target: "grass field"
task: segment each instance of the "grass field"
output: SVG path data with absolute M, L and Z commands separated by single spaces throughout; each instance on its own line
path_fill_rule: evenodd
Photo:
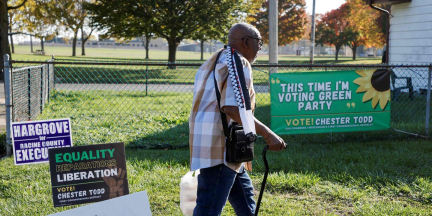
M 432 147 L 429 140 L 420 140 L 390 131 L 376 131 L 374 132 L 362 132 L 289 136 L 283 137 L 290 146 L 282 152 L 268 152 L 270 172 L 259 215 L 432 215 Z M 188 120 L 192 97 L 192 93 L 154 92 L 139 92 L 117 91 L 54 91 L 50 101 L 38 119 L 71 118 L 74 145 L 96 144 L 121 141 L 127 143 L 126 155 L 130 193 L 147 190 L 153 215 L 181 215 L 179 204 L 179 188 L 180 178 L 187 172 L 189 164 L 188 135 Z M 66 210 L 74 207 L 53 208 L 50 178 L 48 164 L 14 166 L 12 157 L 0 161 L 0 215 L 45 215 Z M 424 99 L 420 97 L 411 102 L 403 95 L 399 100 L 392 102 L 392 126 L 415 131 L 424 130 L 422 118 Z M 255 148 L 256 155 L 251 176 L 255 189 L 258 190 L 263 176 L 263 165 L 261 154 L 264 143 L 260 137 Z M 268 125 L 270 104 L 268 94 L 257 94 L 256 117 Z M 137 58 L 138 54 L 134 57 L 131 50 L 124 50 L 122 58 Z M 228 203 L 222 215 L 234 215 L 233 210 Z M 17 54 L 15 59 L 29 57 L 43 58 L 44 56 Z M 292 61 L 298 60 L 304 62 L 306 58 L 286 57 Z M 69 47 L 64 53 L 64 58 L 70 58 L 66 52 L 71 52 Z M 109 60 L 110 56 L 103 56 L 99 58 Z M 87 48 L 87 53 L 91 56 L 91 50 Z
M 188 120 L 192 98 L 192 93 L 149 92 L 145 97 L 145 92 L 109 91 L 92 91 L 88 92 L 76 91 L 56 91 L 53 95 L 49 104 L 38 118 L 39 119 L 71 118 L 74 143 L 74 145 L 82 145 L 96 143 L 107 143 L 119 141 L 125 142 L 127 147 L 135 147 L 155 149 L 176 148 L 184 148 L 188 146 Z
M 267 152 L 270 170 L 265 192 L 260 210 L 260 215 L 432 215 L 432 190 L 431 175 L 432 148 L 429 141 L 388 141 L 386 142 L 315 144 L 290 144 L 288 148 L 282 152 Z M 126 150 L 129 188 L 131 193 L 147 190 L 153 215 L 181 215 L 179 204 L 179 188 L 180 178 L 188 171 L 189 150 Z M 65 210 L 73 207 L 53 208 L 48 164 L 14 166 L 12 157 L 0 161 L 0 215 L 44 215 Z M 255 189 L 258 190 L 263 176 L 263 164 L 260 153 L 264 145 L 258 144 L 255 148 L 257 156 L 253 163 L 254 170 L 251 176 Z M 235 215 L 228 203 L 222 215 Z
M 175 69 L 169 69 L 166 64 L 145 66 L 143 65 L 92 65 L 89 63 L 84 65 L 56 64 L 55 67 L 55 74 L 60 83 L 89 83 L 132 84 L 166 84 L 170 83 L 183 84 L 193 84 L 195 80 L 195 74 L 199 67 L 199 63 L 197 66 L 176 66 Z M 346 69 L 331 67 L 315 67 L 311 68 L 303 67 L 290 66 L 288 67 L 278 67 L 278 73 L 305 72 L 309 72 L 337 70 L 355 70 L 362 67 L 344 68 Z M 271 69 L 268 67 L 252 67 L 254 83 L 256 85 L 268 85 L 269 83 L 268 77 Z M 29 65 L 24 63 L 14 64 L 15 68 Z
M 11 54 L 14 60 L 47 60 L 53 58 L 50 56 L 55 55 L 55 59 L 77 59 L 75 60 L 91 59 L 105 61 L 119 60 L 138 61 L 143 61 L 145 57 L 145 49 L 124 49 L 102 48 L 86 48 L 86 56 L 81 56 L 81 47 L 77 48 L 77 57 L 71 57 L 72 53 L 72 47 L 57 47 L 45 46 L 46 55 L 33 55 L 30 51 L 30 46 L 21 46 L 15 45 L 15 54 Z M 325 63 L 332 64 L 330 63 L 347 64 L 379 64 L 381 61 L 381 57 L 373 58 L 359 58 L 353 62 L 352 57 L 339 56 L 339 61 L 336 62 L 334 56 L 327 56 L 323 57 L 315 56 L 315 63 L 323 64 Z M 179 62 L 187 61 L 200 62 L 200 52 L 177 51 L 176 55 L 178 63 Z M 298 56 L 279 55 L 278 59 L 280 63 L 288 63 L 292 64 L 307 63 L 309 62 L 309 56 Z M 168 58 L 168 51 L 150 50 L 149 53 L 149 61 L 162 61 L 166 62 Z M 256 63 L 268 63 L 268 55 L 260 55 Z M 204 53 L 204 59 L 208 59 L 213 53 Z M 34 50 L 41 48 L 39 47 L 34 47 Z
M 283 137 L 290 145 L 284 152 L 268 152 L 268 159 L 271 170 L 261 208 L 261 215 L 432 215 L 432 191 L 431 174 L 432 148 L 427 140 L 397 140 L 398 134 L 382 131 L 357 133 L 319 134 L 312 136 L 297 136 Z M 149 92 L 148 96 L 137 92 L 93 91 L 86 92 L 66 91 L 56 91 L 39 119 L 46 119 L 71 117 L 74 145 L 93 144 L 122 141 L 126 143 L 127 166 L 131 193 L 146 190 L 149 196 L 151 209 L 154 215 L 181 215 L 179 207 L 179 184 L 181 176 L 187 172 L 189 160 L 187 119 L 190 109 L 191 93 Z M 0 161 L 0 215 L 44 215 L 65 210 L 73 207 L 53 208 L 48 164 L 21 166 L 14 166 L 12 157 Z M 255 148 L 256 158 L 253 165 L 254 171 L 251 175 L 255 187 L 258 191 L 263 173 L 263 165 L 260 152 L 265 145 L 260 137 Z M 257 98 L 261 98 L 256 116 L 268 125 L 268 103 L 264 94 L 258 94 Z M 232 208 L 228 205 L 222 215 L 234 215 Z
M 194 84 L 196 71 L 198 70 L 199 66 L 178 66 L 174 69 L 167 69 L 167 65 L 159 66 L 116 65 L 71 65 L 57 64 L 55 67 L 55 75 L 59 83 L 68 83 L 105 84 L 176 84 Z M 256 70 L 253 70 L 254 84 L 257 85 L 269 84 L 268 75 L 268 68 L 260 68 Z M 15 66 L 20 66 L 25 64 L 15 64 Z
M 42 114 L 37 119 L 49 119 L 70 118 L 73 126 L 73 137 L 75 145 L 82 145 L 98 143 L 125 142 L 126 146 L 130 148 L 159 149 L 173 149 L 184 148 L 188 146 L 188 121 L 192 100 L 192 93 L 169 91 L 174 89 L 166 89 L 166 92 L 142 91 L 105 91 L 97 90 L 75 91 L 55 91 L 51 93 L 51 97 Z M 316 134 L 312 136 L 304 134 L 285 136 L 283 137 L 293 143 L 307 143 L 324 144 L 342 142 L 365 142 L 383 140 L 405 140 L 411 137 L 391 130 L 380 131 Z M 424 134 L 424 127 L 425 99 L 417 96 L 414 101 L 408 100 L 407 96 L 403 95 L 396 101 L 392 102 L 391 127 L 397 129 L 420 134 Z M 268 93 L 256 93 L 257 107 L 254 115 L 265 124 L 270 126 L 270 98 Z M 27 119 L 27 114 L 23 113 L 20 119 Z
M 92 65 L 90 63 L 86 65 L 55 64 L 55 69 L 56 77 L 63 83 L 106 83 L 163 84 L 169 83 L 184 84 L 193 84 L 195 73 L 199 66 L 179 66 L 174 69 L 168 69 L 166 65 L 160 66 L 115 65 Z M 57 60 L 78 61 L 83 61 L 94 60 L 98 62 L 109 61 L 143 61 L 143 58 L 139 58 L 145 50 L 125 49 L 91 48 L 87 50 L 88 56 L 69 57 L 70 47 L 46 47 L 47 55 L 31 55 L 29 46 L 16 46 L 16 53 L 21 53 L 12 55 L 14 60 L 47 60 L 52 58 L 49 54 L 55 54 Z M 316 57 L 315 63 L 322 64 L 376 64 L 380 62 L 379 58 L 375 59 L 361 58 L 353 62 L 350 57 L 341 57 L 339 61 L 335 62 L 333 56 L 328 57 Z M 269 68 L 257 67 L 253 67 L 254 75 L 254 85 L 267 84 Z M 200 63 L 200 52 L 191 52 L 177 51 L 177 58 L 178 62 L 193 62 Z M 301 64 L 310 62 L 308 57 L 285 56 L 281 55 L 278 60 L 282 64 Z M 150 61 L 155 62 L 166 62 L 167 51 L 150 50 Z M 279 72 L 306 71 L 310 70 L 307 68 L 286 67 L 284 68 L 279 68 Z M 264 64 L 268 63 L 268 55 L 259 56 L 257 63 Z M 14 68 L 29 66 L 29 64 L 23 63 L 18 64 L 14 64 Z M 312 70 L 333 70 L 336 68 L 314 68 Z M 205 59 L 209 58 L 211 54 L 206 53 Z
M 165 92 L 149 92 L 139 91 L 52 91 L 50 101 L 46 106 L 42 114 L 37 119 L 50 119 L 71 118 L 74 145 L 84 145 L 98 143 L 125 142 L 126 146 L 130 148 L 161 149 L 175 149 L 188 147 L 188 122 L 192 101 L 192 93 L 172 92 Z M 322 144 L 338 142 L 363 142 L 394 139 L 401 140 L 408 138 L 405 134 L 387 130 L 385 131 L 355 132 L 350 133 L 318 134 L 312 136 L 304 134 L 285 136 L 286 140 L 297 143 L 311 143 Z M 424 118 L 420 113 L 426 112 L 423 105 L 426 101 L 419 99 L 412 101 L 402 99 L 394 102 L 392 106 L 392 117 L 391 126 L 397 129 L 420 134 L 424 133 Z M 254 115 L 265 124 L 270 126 L 270 101 L 269 94 L 263 93 L 256 93 L 257 107 Z M 26 114 L 21 118 L 26 119 Z M 409 111 L 404 111 L 409 107 Z

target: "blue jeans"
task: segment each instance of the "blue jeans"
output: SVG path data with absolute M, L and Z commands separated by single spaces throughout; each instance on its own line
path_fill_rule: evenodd
M 253 198 L 253 187 L 251 179 L 245 171 L 238 173 L 229 168 L 226 165 L 222 164 L 209 168 L 201 169 L 198 178 L 198 185 L 196 205 L 193 215 L 195 216 L 214 215 L 220 215 L 228 199 L 236 214 L 241 216 L 254 215 L 256 204 Z

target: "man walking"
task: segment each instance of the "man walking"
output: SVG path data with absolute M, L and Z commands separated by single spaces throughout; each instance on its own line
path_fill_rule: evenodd
M 197 204 L 194 210 L 194 215 L 198 216 L 205 215 L 220 215 L 228 199 L 237 215 L 253 215 L 255 211 L 255 202 L 253 198 L 253 186 L 250 178 L 245 170 L 251 170 L 251 162 L 241 163 L 227 163 L 225 157 L 225 137 L 222 124 L 220 110 L 227 114 L 227 122 L 236 122 L 242 125 L 246 133 L 260 134 L 265 140 L 270 150 L 277 151 L 285 149 L 286 145 L 283 140 L 253 116 L 251 111 L 245 110 L 242 105 L 244 101 L 241 91 L 248 90 L 251 110 L 255 109 L 255 92 L 253 87 L 252 70 L 251 65 L 256 59 L 263 43 L 259 31 L 252 25 L 241 23 L 233 26 L 230 30 L 228 36 L 229 43 L 221 52 L 216 63 L 218 52 L 203 64 L 198 70 L 195 78 L 193 102 L 189 123 L 190 131 L 190 158 L 191 170 L 201 169 L 198 178 Z M 239 90 L 238 70 L 243 70 L 246 89 Z M 220 108 L 216 96 L 216 86 L 220 93 Z

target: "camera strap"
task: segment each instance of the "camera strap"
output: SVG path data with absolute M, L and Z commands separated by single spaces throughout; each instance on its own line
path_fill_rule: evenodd
M 214 83 L 216 95 L 221 116 L 222 123 L 225 136 L 227 137 L 229 136 L 227 119 L 226 114 L 227 113 L 222 112 L 220 104 L 220 99 L 221 97 L 220 92 L 218 88 L 217 82 L 215 77 L 216 71 L 215 69 L 220 56 L 223 51 L 223 50 L 219 52 L 215 61 L 213 69 L 214 76 Z
M 236 91 L 236 99 L 239 106 L 244 105 L 247 110 L 251 110 L 251 105 L 249 93 L 245 80 L 244 72 L 243 70 L 243 66 L 240 58 L 234 49 L 233 49 L 229 47 L 226 47 L 228 52 L 233 51 L 232 54 L 234 56 L 228 55 L 227 54 L 227 58 L 231 56 L 235 58 L 235 65 L 233 69 L 237 73 L 238 79 L 240 82 L 237 86 L 233 86 Z M 217 57 L 213 68 L 214 76 L 214 84 L 215 88 L 216 96 L 218 103 L 225 136 L 228 137 L 229 135 L 227 119 L 226 114 L 221 110 L 220 101 L 221 96 L 217 83 L 215 76 L 216 72 L 216 65 L 219 60 L 220 55 L 224 51 L 220 51 Z M 242 97 L 238 97 L 239 95 L 237 94 L 243 94 L 243 99 Z M 229 74 L 227 79 L 230 79 L 231 74 Z M 230 60 L 232 59 L 227 59 Z

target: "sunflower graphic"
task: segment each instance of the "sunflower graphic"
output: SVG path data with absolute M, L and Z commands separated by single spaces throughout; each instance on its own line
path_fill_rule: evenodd
M 366 92 L 363 97 L 362 101 L 364 102 L 368 101 L 372 99 L 372 107 L 374 110 L 378 103 L 379 102 L 381 108 L 383 111 L 390 100 L 390 71 L 386 69 L 381 69 L 375 70 L 357 70 L 356 73 L 361 76 L 353 81 L 355 84 L 360 85 L 356 91 L 357 93 Z

